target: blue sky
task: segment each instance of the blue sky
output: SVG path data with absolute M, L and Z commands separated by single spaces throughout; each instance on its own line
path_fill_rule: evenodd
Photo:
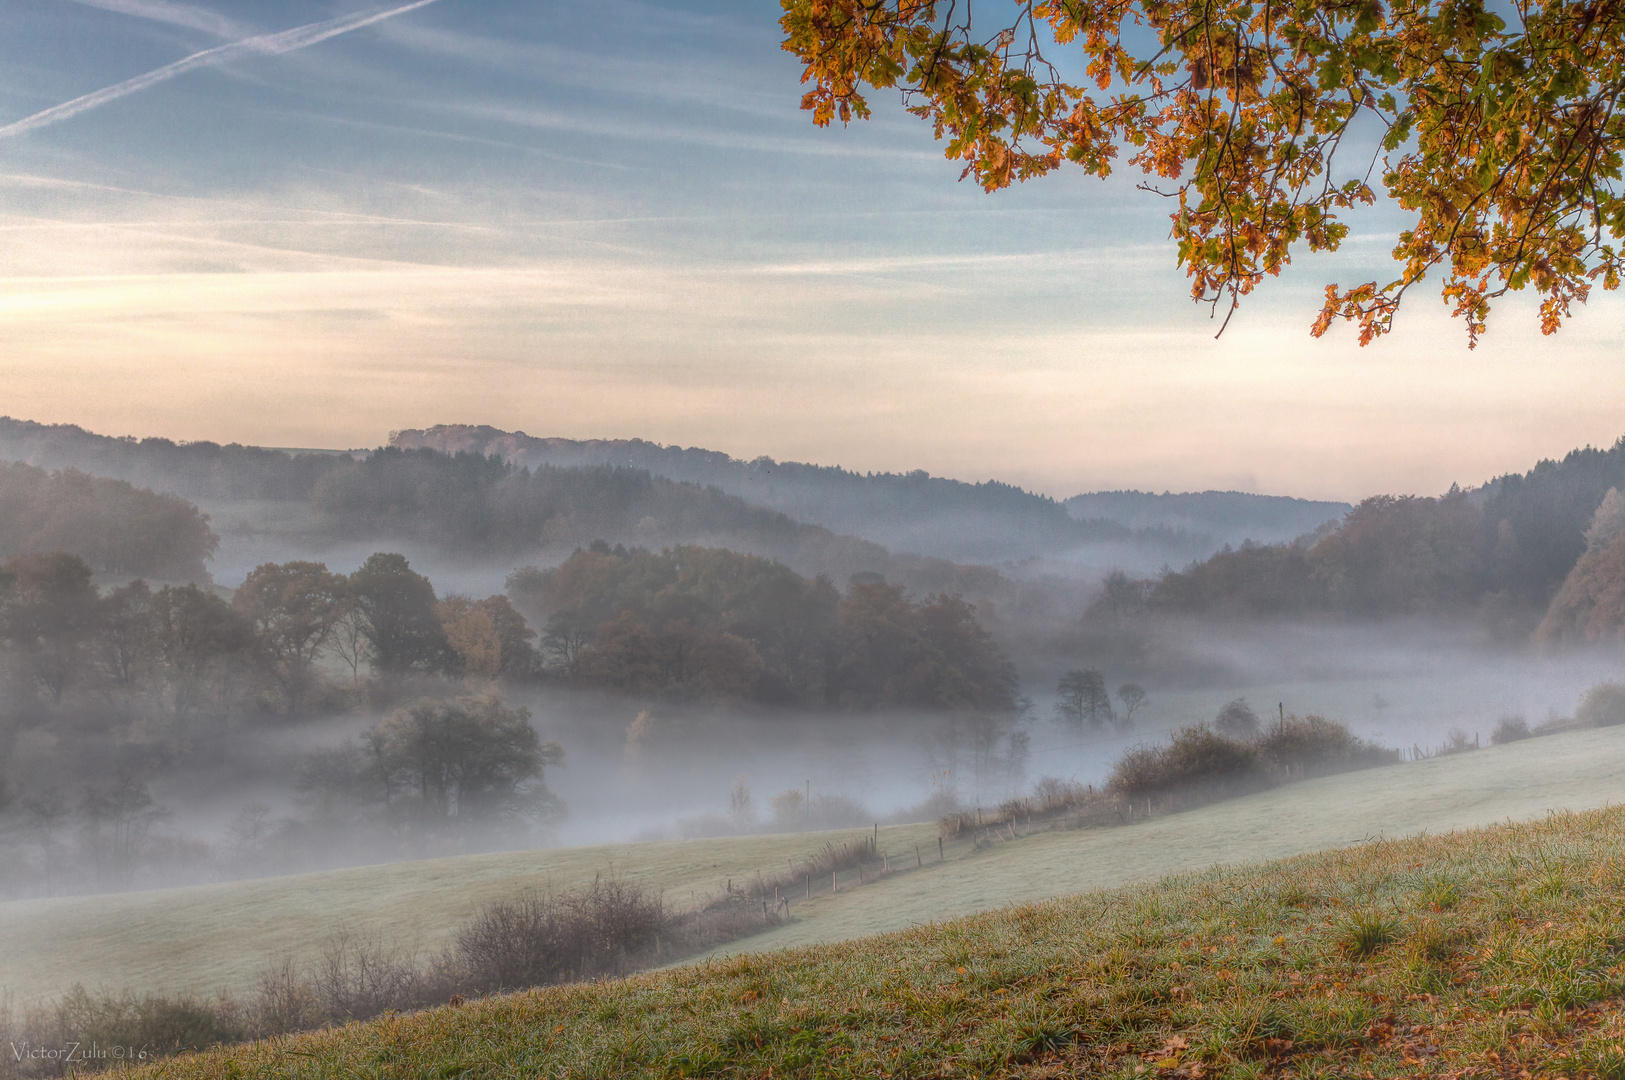
M 991 196 L 958 180 L 925 128 L 880 94 L 873 122 L 819 131 L 799 109 L 799 68 L 778 46 L 777 4 L 441 0 L 341 33 L 336 31 L 398 5 L 184 3 L 174 0 L 9 0 L 0 50 L 0 412 L 113 432 L 313 446 L 374 445 L 395 427 L 482 422 L 544 435 L 640 437 L 731 452 L 1017 482 L 1061 496 L 1092 488 L 1229 488 L 1354 499 L 1378 491 L 1434 492 L 1625 432 L 1619 300 L 1598 298 L 1557 338 L 1540 338 L 1527 302 L 1504 303 L 1475 354 L 1433 296 L 1413 294 L 1394 338 L 1360 351 L 1345 330 L 1316 343 L 1306 334 L 1324 283 L 1382 277 L 1397 218 L 1383 210 L 1356 221 L 1356 238 L 1335 258 L 1309 259 L 1252 298 L 1218 342 L 1206 310 L 1191 305 L 1167 235 L 1166 207 L 1125 174 L 1105 183 L 1062 174 Z M 202 54 L 190 69 L 107 101 L 60 107 Z

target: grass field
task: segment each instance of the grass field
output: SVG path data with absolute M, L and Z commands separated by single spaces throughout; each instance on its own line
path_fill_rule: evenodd
M 446 858 L 177 889 L 0 903 L 0 988 L 25 999 L 57 995 L 77 983 L 116 990 L 128 987 L 156 993 L 238 991 L 251 987 L 269 960 L 283 954 L 310 956 L 338 928 L 385 936 L 410 948 L 433 949 L 484 903 L 526 891 L 571 888 L 609 871 L 664 892 L 675 906 L 684 907 L 761 872 L 771 875 L 830 840 L 853 839 L 855 831 L 554 849 Z M 881 847 L 935 843 L 935 825 L 881 827 Z
M 951 918 L 1011 903 L 1022 903 L 1227 863 L 1259 861 L 1343 846 L 1371 837 L 1399 837 L 1536 818 L 1552 810 L 1594 808 L 1625 802 L 1625 727 L 1579 732 L 1305 782 L 1121 828 L 1035 834 L 1011 845 L 985 849 L 966 860 L 879 882 L 867 888 L 813 899 L 789 924 L 729 947 L 728 952 L 754 951 L 837 940 L 900 929 L 934 919 Z
M 1625 811 L 1612 809 L 1466 833 L 1367 843 L 1267 865 L 1216 869 L 998 911 L 879 937 L 709 963 L 617 981 L 533 991 L 173 1059 L 145 1074 L 179 1080 L 258 1077 L 323 1078 L 742 1077 L 1294 1077 L 1611 1078 L 1625 1075 Z
M 1582 732 L 1314 781 L 1122 828 L 1040 833 L 969 855 L 798 904 L 788 925 L 730 946 L 733 953 L 843 940 L 989 909 L 1207 868 L 1217 863 L 1264 860 L 1337 847 L 1375 836 L 1396 837 L 1539 817 L 1549 810 L 1591 808 L 1625 800 L 1625 727 Z M 483 901 L 531 888 L 570 887 L 610 868 L 663 890 L 674 903 L 724 889 L 726 880 L 774 872 L 826 839 L 820 834 L 638 844 L 455 858 L 167 891 L 0 904 L 0 982 L 23 998 L 58 994 L 74 983 L 163 993 L 244 989 L 272 956 L 287 952 L 310 954 L 337 927 L 382 933 L 409 946 L 432 949 Z M 880 850 L 911 853 L 915 843 L 934 848 L 935 826 L 882 828 Z

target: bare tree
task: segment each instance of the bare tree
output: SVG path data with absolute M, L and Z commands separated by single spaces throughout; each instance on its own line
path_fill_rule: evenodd
M 352 683 L 359 683 L 359 667 L 371 661 L 372 654 L 368 634 L 366 616 L 354 605 L 348 607 L 343 615 L 334 625 L 331 638 L 333 649 L 340 659 L 352 672 Z
M 1130 682 L 1118 687 L 1117 694 L 1125 709 L 1121 725 L 1125 729 L 1132 727 L 1134 713 L 1147 701 L 1147 693 L 1143 687 L 1135 683 Z
M 580 654 L 592 641 L 595 629 L 581 612 L 574 610 L 555 612 L 549 619 L 540 642 L 541 651 L 544 657 L 558 667 L 562 667 L 572 679 L 577 673 Z
M 1096 670 L 1070 670 L 1062 677 L 1057 688 L 1056 714 L 1062 719 L 1078 727 L 1098 728 L 1115 718 L 1103 674 Z
M 744 833 L 752 831 L 756 826 L 757 814 L 752 795 L 745 776 L 741 775 L 730 790 L 730 816 L 737 832 Z
M 91 851 L 98 877 L 115 885 L 128 885 L 133 878 L 153 827 L 173 815 L 168 809 L 155 803 L 146 784 L 122 769 L 114 783 L 101 789 L 86 786 L 80 802 L 79 811 L 87 846 Z
M 47 893 L 54 883 L 57 867 L 56 852 L 61 835 L 68 823 L 71 811 L 67 801 L 59 791 L 51 790 L 38 795 L 25 798 L 21 803 L 25 818 L 24 829 L 31 834 L 40 851 L 41 868 Z

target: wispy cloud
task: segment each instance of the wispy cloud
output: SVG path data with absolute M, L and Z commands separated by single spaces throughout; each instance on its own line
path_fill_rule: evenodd
M 151 20 L 198 31 L 229 39 L 239 39 L 254 34 L 253 29 L 216 12 L 171 0 L 71 0 L 80 5 Z
M 278 55 L 309 47 L 330 39 L 429 5 L 437 0 L 416 0 L 395 8 L 358 13 L 313 23 L 276 33 L 258 35 L 199 52 L 144 74 L 42 111 L 0 128 L 0 138 L 12 137 L 49 126 L 196 69 L 220 65 L 248 55 Z

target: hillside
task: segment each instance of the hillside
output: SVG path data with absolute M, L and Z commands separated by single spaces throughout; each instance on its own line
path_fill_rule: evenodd
M 1102 890 L 869 939 L 690 967 L 619 981 L 527 992 L 175 1059 L 144 1075 L 300 1077 L 545 1076 L 982 1077 L 1287 1076 L 1614 1077 L 1625 1063 L 1619 1047 L 1624 987 L 1617 933 L 1625 892 L 1616 868 L 1625 851 L 1625 811 L 1607 810 L 1479 831 L 1364 844 L 1277 863 L 1208 870 L 1123 889 Z
M 1611 804 L 1625 783 L 1625 727 L 1592 730 L 1307 782 L 1121 828 L 1036 833 L 976 850 L 963 842 L 947 846 L 948 861 L 913 869 L 914 845 L 934 849 L 935 825 L 882 828 L 878 847 L 892 853 L 903 872 L 832 895 L 826 886 L 792 905 L 789 924 L 729 946 L 726 952 L 752 952 L 846 940 L 1000 907 L 1207 868 L 1219 862 L 1247 862 L 1336 848 L 1368 838 L 1431 834 Z M 537 887 L 568 888 L 608 869 L 664 891 L 676 903 L 760 872 L 773 875 L 826 840 L 855 836 L 839 832 L 655 843 L 460 857 L 174 890 L 0 904 L 0 954 L 8 958 L 4 987 L 26 997 L 62 993 L 74 982 L 167 992 L 249 988 L 269 959 L 288 949 L 309 956 L 340 926 L 430 950 L 483 901 Z
M 943 559 L 893 552 L 868 539 L 840 534 L 724 492 L 635 468 L 609 466 L 513 467 L 468 454 L 406 453 L 390 448 L 369 453 L 292 452 L 256 447 L 107 437 L 70 425 L 46 425 L 0 417 L 0 458 L 45 469 L 73 469 L 193 500 L 214 519 L 221 540 L 213 562 L 223 581 L 233 582 L 259 562 L 312 557 L 357 562 L 381 543 L 409 550 L 450 575 L 474 565 L 475 588 L 499 583 L 518 558 L 561 557 L 598 539 L 629 546 L 714 545 L 774 558 L 809 574 L 827 573 L 843 586 L 853 574 L 878 574 L 921 592 L 961 592 L 974 597 L 1001 596 L 1008 585 L 994 569 L 958 566 Z
M 1244 542 L 1271 543 L 1290 541 L 1339 520 L 1353 508 L 1347 503 L 1224 491 L 1158 494 L 1129 490 L 1079 494 L 1063 501 L 1066 508 L 1076 519 L 1106 519 L 1134 529 L 1166 528 L 1213 537 L 1237 546 Z
M 969 483 L 924 473 L 857 473 L 840 467 L 776 461 L 765 456 L 748 462 L 711 450 L 660 445 L 642 440 L 577 440 L 535 437 L 484 426 L 444 425 L 392 433 L 391 446 L 499 455 L 506 461 L 531 467 L 620 467 L 711 487 L 840 533 L 862 536 L 892 548 L 960 560 L 995 561 L 1064 556 L 1079 549 L 1102 546 L 1140 549 L 1148 570 L 1164 561 L 1179 563 L 1210 553 L 1229 537 L 1175 527 L 1160 521 L 1126 525 L 1107 513 L 1078 516 L 1058 501 L 999 482 Z M 1251 534 L 1244 519 L 1229 522 L 1237 542 Z
M 564 890 L 578 887 L 607 872 L 663 892 L 677 906 L 725 891 L 730 879 L 739 883 L 763 870 L 772 873 L 830 841 L 851 839 L 853 831 L 608 845 L 452 857 L 165 890 L 0 903 L 0 991 L 31 998 L 61 994 L 76 982 L 170 993 L 250 990 L 269 961 L 287 952 L 310 959 L 336 929 L 377 934 L 427 952 L 445 942 L 453 929 L 486 902 L 534 890 Z M 881 828 L 885 844 L 900 847 L 935 843 L 935 825 Z
M 1386 618 L 1401 615 L 1473 617 L 1498 637 L 1522 637 L 1533 631 L 1597 534 L 1598 516 L 1609 493 L 1625 487 L 1625 441 L 1624 437 L 1607 450 L 1588 447 L 1538 464 L 1527 473 L 1505 475 L 1471 491 L 1455 487 L 1439 497 L 1379 495 L 1361 501 L 1334 527 L 1289 543 L 1228 550 L 1149 584 L 1143 595 L 1152 609 L 1185 614 L 1279 618 L 1324 615 Z M 1591 635 L 1592 639 L 1618 634 L 1617 617 Z
M 50 425 L 0 416 L 0 459 L 23 462 L 50 470 L 70 468 L 193 499 L 302 501 L 308 498 L 317 480 L 344 457 L 328 451 L 292 452 L 234 444 L 223 445 L 205 441 L 182 443 L 163 438 L 110 437 L 89 432 L 74 425 Z

